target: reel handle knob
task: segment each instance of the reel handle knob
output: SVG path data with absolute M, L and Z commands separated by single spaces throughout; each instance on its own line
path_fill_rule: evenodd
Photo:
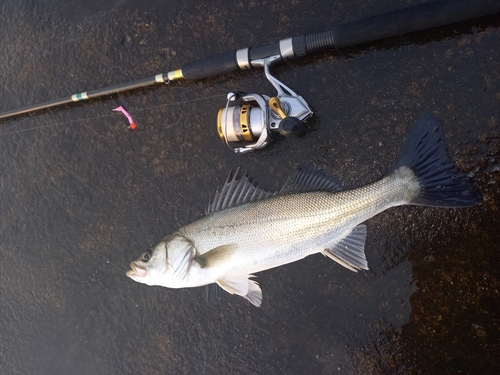
M 298 118 L 289 116 L 280 121 L 278 129 L 279 133 L 287 138 L 298 138 L 304 135 L 306 130 L 304 123 Z

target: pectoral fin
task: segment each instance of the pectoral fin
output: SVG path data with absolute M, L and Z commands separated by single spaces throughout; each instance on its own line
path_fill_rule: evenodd
M 324 250 L 322 253 L 350 270 L 357 272 L 357 270 L 362 269 L 368 270 L 368 267 L 364 252 L 364 248 L 367 232 L 365 225 L 358 225 L 345 237 L 339 242 Z
M 194 261 L 198 263 L 201 268 L 205 268 L 213 266 L 222 261 L 226 261 L 230 256 L 232 256 L 237 249 L 237 244 L 226 244 L 228 245 L 223 245 L 215 248 L 205 253 L 194 258 Z
M 254 277 L 254 275 L 249 275 L 246 273 L 240 273 L 242 274 L 237 274 L 225 276 L 223 279 L 216 280 L 217 284 L 223 289 L 231 294 L 236 294 L 241 296 L 245 298 L 251 302 L 254 306 L 260 307 L 262 300 L 262 293 L 260 288 L 257 282 L 253 280 L 249 279 L 249 277 Z

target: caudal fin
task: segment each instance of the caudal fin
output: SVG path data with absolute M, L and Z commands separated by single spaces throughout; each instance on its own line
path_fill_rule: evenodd
M 445 143 L 445 138 L 439 122 L 432 114 L 428 113 L 420 118 L 412 129 L 396 161 L 388 172 L 388 174 L 403 166 L 411 168 L 417 177 L 421 187 L 421 193 L 408 204 L 443 207 L 466 207 L 476 205 L 482 201 L 481 195 L 471 183 L 470 179 L 461 171 L 453 160 L 448 156 Z

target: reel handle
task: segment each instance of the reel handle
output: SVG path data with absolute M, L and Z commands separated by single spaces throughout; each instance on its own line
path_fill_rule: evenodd
M 278 97 L 273 97 L 269 99 L 268 103 L 270 108 L 283 119 L 285 119 L 287 116 L 282 107 L 280 101 Z
M 268 102 L 270 109 L 280 116 L 282 120 L 280 122 L 278 126 L 278 132 L 283 136 L 287 138 L 298 138 L 304 135 L 306 130 L 304 123 L 300 119 L 296 117 L 291 116 L 287 116 L 281 105 L 281 103 L 278 97 L 271 97 Z

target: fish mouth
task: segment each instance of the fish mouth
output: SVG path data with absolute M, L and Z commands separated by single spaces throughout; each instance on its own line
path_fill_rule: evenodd
M 134 262 L 131 262 L 130 264 L 131 270 L 128 270 L 126 273 L 127 276 L 135 280 L 137 279 L 141 279 L 145 277 L 147 273 L 147 269 L 144 268 L 136 265 Z

